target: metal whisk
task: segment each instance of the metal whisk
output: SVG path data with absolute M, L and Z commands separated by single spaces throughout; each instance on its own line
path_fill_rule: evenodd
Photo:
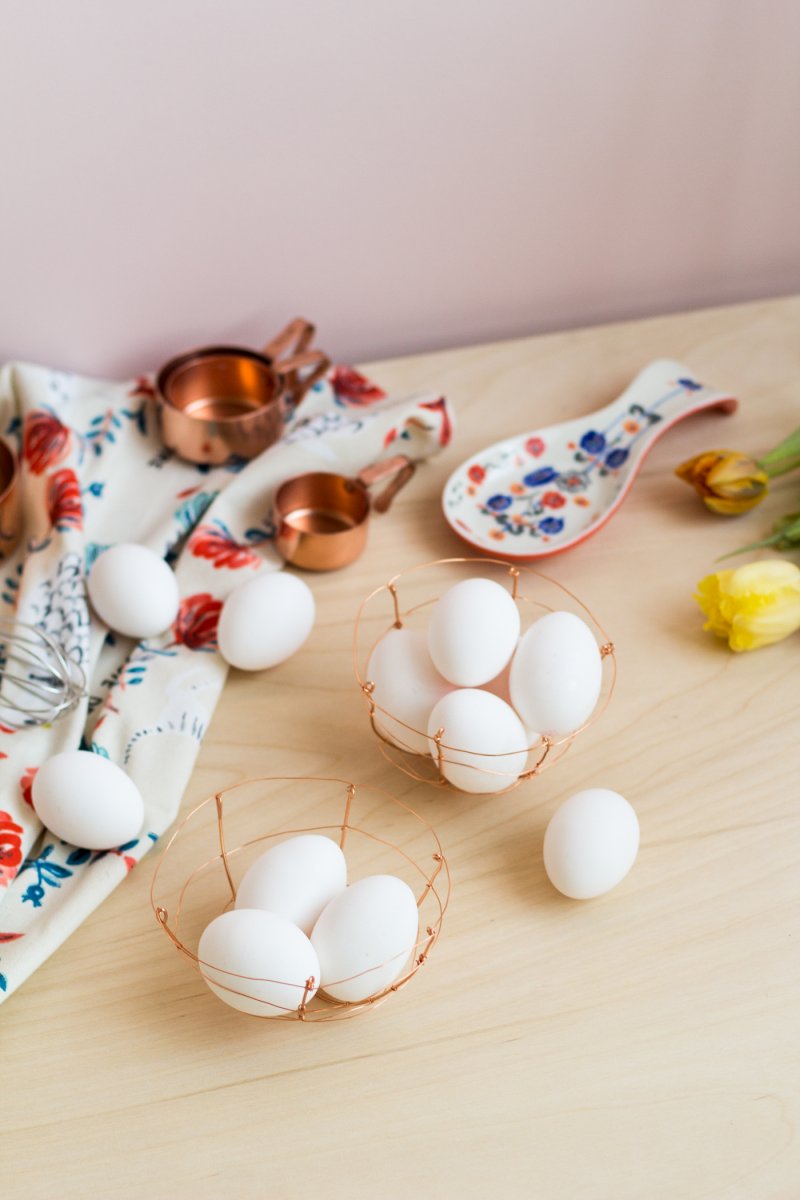
M 35 725 L 50 724 L 72 709 L 86 693 L 86 677 L 82 668 L 69 657 L 52 635 L 36 626 L 0 617 L 0 725 L 16 730 Z

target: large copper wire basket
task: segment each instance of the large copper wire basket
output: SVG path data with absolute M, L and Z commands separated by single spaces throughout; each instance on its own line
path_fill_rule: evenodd
M 542 773 L 559 761 L 578 737 L 601 716 L 610 701 L 616 679 L 616 662 L 613 642 L 592 612 L 575 594 L 551 577 L 533 569 L 504 560 L 479 557 L 456 557 L 421 564 L 399 573 L 365 597 L 358 611 L 354 631 L 354 671 L 366 705 L 371 728 L 386 759 L 412 779 L 456 791 L 462 791 L 446 778 L 443 769 L 450 760 L 465 763 L 483 776 L 493 777 L 496 787 L 475 789 L 495 795 L 505 793 Z M 369 665 L 374 648 L 392 629 L 413 628 L 424 630 L 433 605 L 448 588 L 463 579 L 476 577 L 492 579 L 507 587 L 519 610 L 523 629 L 537 617 L 553 611 L 569 611 L 580 617 L 594 633 L 602 661 L 602 692 L 593 713 L 583 724 L 564 736 L 540 736 L 528 746 L 528 759 L 524 770 L 512 779 L 504 768 L 510 754 L 477 754 L 448 742 L 446 729 L 438 729 L 431 738 L 429 731 L 413 727 L 375 701 L 375 682 L 369 678 Z M 434 742 L 435 754 L 422 754 L 410 744 L 420 738 Z M 490 768 L 481 765 L 487 758 L 497 760 Z
M 389 986 L 361 1001 L 346 1002 L 329 997 L 322 987 L 308 1000 L 318 982 L 311 977 L 302 985 L 223 972 L 228 978 L 223 987 L 263 1006 L 263 1017 L 274 1020 L 327 1021 L 371 1011 L 407 985 L 427 960 L 439 936 L 450 893 L 450 871 L 439 839 L 432 826 L 409 806 L 382 789 L 332 777 L 271 776 L 239 782 L 208 797 L 188 814 L 170 838 L 153 875 L 150 899 L 157 921 L 177 949 L 203 977 L 203 967 L 220 968 L 199 961 L 196 950 L 202 931 L 211 920 L 234 906 L 238 883 L 253 860 L 278 839 L 304 834 L 324 834 L 336 839 L 347 860 L 349 882 L 373 874 L 392 874 L 404 880 L 416 895 L 419 918 L 417 940 L 399 978 Z M 282 1008 L 254 994 L 254 985 L 273 982 L 299 989 L 297 1006 Z

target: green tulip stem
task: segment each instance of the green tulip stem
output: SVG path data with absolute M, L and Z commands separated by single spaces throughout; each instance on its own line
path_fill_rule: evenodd
M 777 478 L 799 468 L 800 468 L 800 456 L 795 456 L 789 461 L 789 457 L 774 460 L 774 467 L 764 459 L 760 460 L 759 464 L 766 473 L 770 479 Z
M 753 542 L 720 556 L 717 561 L 757 549 L 775 547 L 785 551 L 790 551 L 800 549 L 800 514 L 791 514 L 779 521 L 773 533 L 766 538 Z
M 766 464 L 783 459 L 791 458 L 795 459 L 800 457 L 800 429 L 797 429 L 770 451 L 761 457 L 760 464 Z

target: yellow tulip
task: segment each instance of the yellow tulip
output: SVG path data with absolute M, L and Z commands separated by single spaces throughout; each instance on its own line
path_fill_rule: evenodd
M 675 469 L 679 477 L 693 486 L 710 510 L 723 515 L 737 515 L 747 511 L 759 503 L 766 496 L 769 476 L 755 460 L 736 451 L 719 450 L 705 452 L 688 460 Z
M 727 640 L 731 650 L 738 651 L 752 650 L 782 640 L 800 629 L 800 568 L 784 560 L 765 560 L 749 563 L 736 569 L 719 571 L 702 579 L 695 597 L 707 619 L 704 628 Z

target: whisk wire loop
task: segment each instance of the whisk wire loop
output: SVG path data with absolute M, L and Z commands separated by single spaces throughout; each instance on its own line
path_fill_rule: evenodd
M 51 633 L 37 626 L 0 616 L 0 724 L 9 729 L 18 730 L 31 726 L 49 724 L 73 709 L 86 694 L 86 676 L 80 664 L 74 661 Z

